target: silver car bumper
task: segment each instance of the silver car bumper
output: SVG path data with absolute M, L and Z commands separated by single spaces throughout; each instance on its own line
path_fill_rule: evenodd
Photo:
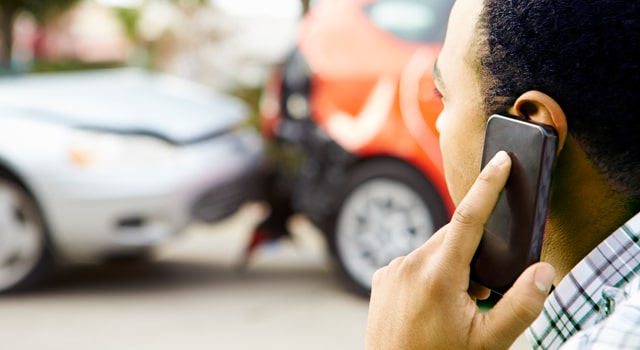
M 252 131 L 243 129 L 193 144 L 177 146 L 174 160 L 170 166 L 155 167 L 135 170 L 115 169 L 108 172 L 89 173 L 77 171 L 58 178 L 54 175 L 44 183 L 38 183 L 38 199 L 47 221 L 54 246 L 59 254 L 69 260 L 93 260 L 104 256 L 142 249 L 160 244 L 176 234 L 197 217 L 211 221 L 218 220 L 233 212 L 246 199 L 251 197 L 255 188 L 250 185 L 259 174 L 264 162 L 263 147 L 260 136 Z

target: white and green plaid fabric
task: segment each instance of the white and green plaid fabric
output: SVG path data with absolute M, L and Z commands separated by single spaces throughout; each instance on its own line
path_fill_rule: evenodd
M 547 299 L 542 313 L 527 331 L 527 337 L 534 349 L 558 349 L 566 343 L 567 347 L 574 349 L 594 348 L 601 349 L 640 349 L 640 265 L 640 212 L 617 230 L 588 255 L 564 278 Z

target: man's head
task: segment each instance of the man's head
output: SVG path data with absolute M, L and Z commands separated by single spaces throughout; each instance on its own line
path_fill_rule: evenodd
M 640 85 L 640 2 L 624 0 L 548 0 L 522 1 L 486 0 L 484 10 L 478 23 L 481 35 L 478 39 L 484 48 L 477 59 L 483 81 L 483 95 L 489 97 L 486 101 L 486 112 L 507 110 L 517 97 L 528 90 L 540 90 L 554 98 L 564 110 L 570 132 L 587 156 L 609 181 L 616 190 L 628 198 L 640 199 L 640 110 L 637 105 Z
M 466 192 L 478 172 L 484 125 L 489 114 L 507 112 L 526 118 L 539 119 L 562 129 L 564 120 L 568 128 L 561 137 L 561 144 L 568 137 L 574 141 L 590 161 L 616 191 L 635 202 L 640 201 L 640 110 L 636 105 L 640 76 L 640 3 L 626 0 L 458 0 L 453 10 L 445 44 L 436 68 L 438 84 L 444 97 L 445 108 L 438 122 L 442 137 L 441 143 L 445 160 L 445 170 L 454 201 L 458 202 Z M 531 96 L 530 91 L 540 91 L 539 95 Z

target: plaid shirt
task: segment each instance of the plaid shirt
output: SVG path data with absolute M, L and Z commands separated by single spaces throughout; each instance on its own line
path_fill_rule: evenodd
M 534 349 L 557 349 L 564 345 L 570 349 L 581 349 L 593 347 L 600 349 L 640 349 L 640 277 L 638 273 L 640 269 L 640 212 L 617 230 L 600 244 L 576 266 L 570 272 L 547 299 L 542 313 L 527 331 L 527 337 Z

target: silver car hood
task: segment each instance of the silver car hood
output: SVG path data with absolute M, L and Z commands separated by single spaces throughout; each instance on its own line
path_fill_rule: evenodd
M 125 133 L 141 133 L 154 135 L 178 144 L 191 142 L 225 132 L 247 118 L 247 107 L 238 99 L 221 94 L 214 93 L 211 89 L 198 84 L 167 75 L 152 73 L 139 69 L 132 68 L 84 72 L 28 75 L 0 79 L 0 117 L 4 114 L 3 110 L 29 118 L 36 118 L 57 123 L 64 123 L 74 127 Z

